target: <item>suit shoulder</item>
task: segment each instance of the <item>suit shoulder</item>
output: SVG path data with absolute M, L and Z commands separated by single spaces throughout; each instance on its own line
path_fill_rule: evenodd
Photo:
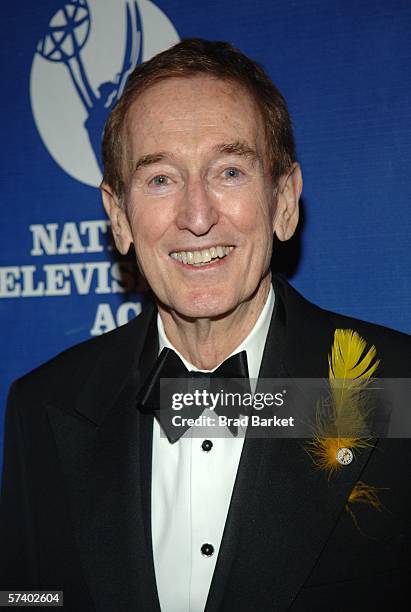
M 381 361 L 380 376 L 385 377 L 406 378 L 411 377 L 411 336 L 393 329 L 384 326 L 345 316 L 330 311 L 326 311 L 332 322 L 334 328 L 351 329 L 355 331 L 366 340 L 368 346 L 374 345 L 376 349 L 377 356 Z
M 411 336 L 406 333 L 395 330 L 382 325 L 377 324 L 339 314 L 332 311 L 326 311 L 336 328 L 351 328 L 361 333 L 361 330 L 373 341 L 390 344 L 391 346 L 403 349 L 405 351 L 411 351 Z
M 392 377 L 411 377 L 411 336 L 405 333 L 394 330 L 384 326 L 334 312 L 316 305 L 308 300 L 282 278 L 276 280 L 277 288 L 285 300 L 286 306 L 293 316 L 293 324 L 299 331 L 299 335 L 312 338 L 314 334 L 326 334 L 328 346 L 331 346 L 335 329 L 351 329 L 364 338 L 369 346 L 374 345 L 377 351 L 377 355 L 381 360 L 381 376 Z
M 299 309 L 309 316 L 327 318 L 335 328 L 343 328 L 347 329 L 352 328 L 356 331 L 363 330 L 368 332 L 374 337 L 379 337 L 401 345 L 405 348 L 411 348 L 411 336 L 404 332 L 401 332 L 388 327 L 332 311 L 322 307 L 312 302 L 306 298 L 293 287 L 288 282 L 281 278 L 277 278 L 282 290 L 286 293 L 288 301 L 293 301 L 293 308 L 297 303 Z
M 87 379 L 97 363 L 114 355 L 124 355 L 125 352 L 138 350 L 141 340 L 144 336 L 149 323 L 154 315 L 155 310 L 153 306 L 149 304 L 140 315 L 126 324 L 102 335 L 84 341 L 65 350 L 13 382 L 13 387 L 21 393 L 34 393 L 38 390 L 44 393 L 44 389 L 51 389 L 59 385 L 63 388 L 69 388 L 71 383 L 77 388 L 81 385 L 81 381 Z

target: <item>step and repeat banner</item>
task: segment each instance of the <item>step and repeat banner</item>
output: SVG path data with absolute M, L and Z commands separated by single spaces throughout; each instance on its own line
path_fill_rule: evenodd
M 2 347 L 0 401 L 1 427 L 9 382 L 71 345 L 104 333 L 138 315 L 144 302 L 144 285 L 136 277 L 133 257 L 121 258 L 113 251 L 109 224 L 101 206 L 98 186 L 101 180 L 100 141 L 103 124 L 134 66 L 189 35 L 230 42 L 264 65 L 289 102 L 304 179 L 300 230 L 289 244 L 278 245 L 272 266 L 285 273 L 296 288 L 321 306 L 411 333 L 411 281 L 409 239 L 411 227 L 411 70 L 411 5 L 408 1 L 384 0 L 262 0 L 258 2 L 226 0 L 23 0 L 2 6 L 1 73 L 1 218 L 0 307 Z

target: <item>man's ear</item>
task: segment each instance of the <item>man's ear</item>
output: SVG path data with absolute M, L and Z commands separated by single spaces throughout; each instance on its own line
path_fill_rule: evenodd
M 120 204 L 117 197 L 112 190 L 106 183 L 102 183 L 100 189 L 102 194 L 103 204 L 106 212 L 110 220 L 113 234 L 116 246 L 119 252 L 124 255 L 128 253 L 130 246 L 133 242 L 132 235 L 125 209 Z
M 301 169 L 298 163 L 294 163 L 289 171 L 281 177 L 278 184 L 277 199 L 277 205 L 273 223 L 273 231 L 281 241 L 286 241 L 292 237 L 298 224 L 299 214 L 299 200 L 302 190 L 303 183 Z

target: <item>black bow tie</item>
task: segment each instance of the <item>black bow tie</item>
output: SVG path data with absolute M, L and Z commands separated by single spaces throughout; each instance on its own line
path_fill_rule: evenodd
M 207 407 L 206 405 L 185 406 L 177 410 L 173 406 L 172 398 L 176 393 L 181 394 L 187 393 L 191 394 L 209 392 L 239 393 L 250 392 L 247 358 L 246 350 L 236 354 L 225 360 L 214 372 L 205 372 L 189 371 L 173 349 L 165 348 L 161 352 L 155 364 L 146 381 L 138 393 L 137 404 L 140 411 L 145 414 L 154 414 L 172 444 L 176 441 L 189 429 L 190 425 L 174 425 L 172 420 L 178 413 L 183 419 L 192 418 L 197 419 Z M 224 410 L 226 406 L 219 404 L 212 409 L 216 414 L 236 419 L 240 416 L 240 410 L 244 415 L 244 410 L 241 405 Z M 233 434 L 237 436 L 237 425 L 228 422 L 227 426 Z M 220 382 L 224 382 L 223 389 Z

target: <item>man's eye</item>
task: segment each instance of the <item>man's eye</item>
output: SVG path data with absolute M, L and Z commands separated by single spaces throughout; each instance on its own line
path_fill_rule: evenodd
M 236 178 L 237 178 L 241 175 L 241 171 L 238 169 L 234 167 L 230 167 L 230 168 L 225 169 L 223 173 L 225 178 L 231 179 Z
M 149 183 L 155 186 L 167 186 L 169 183 L 169 178 L 165 175 L 156 175 Z

